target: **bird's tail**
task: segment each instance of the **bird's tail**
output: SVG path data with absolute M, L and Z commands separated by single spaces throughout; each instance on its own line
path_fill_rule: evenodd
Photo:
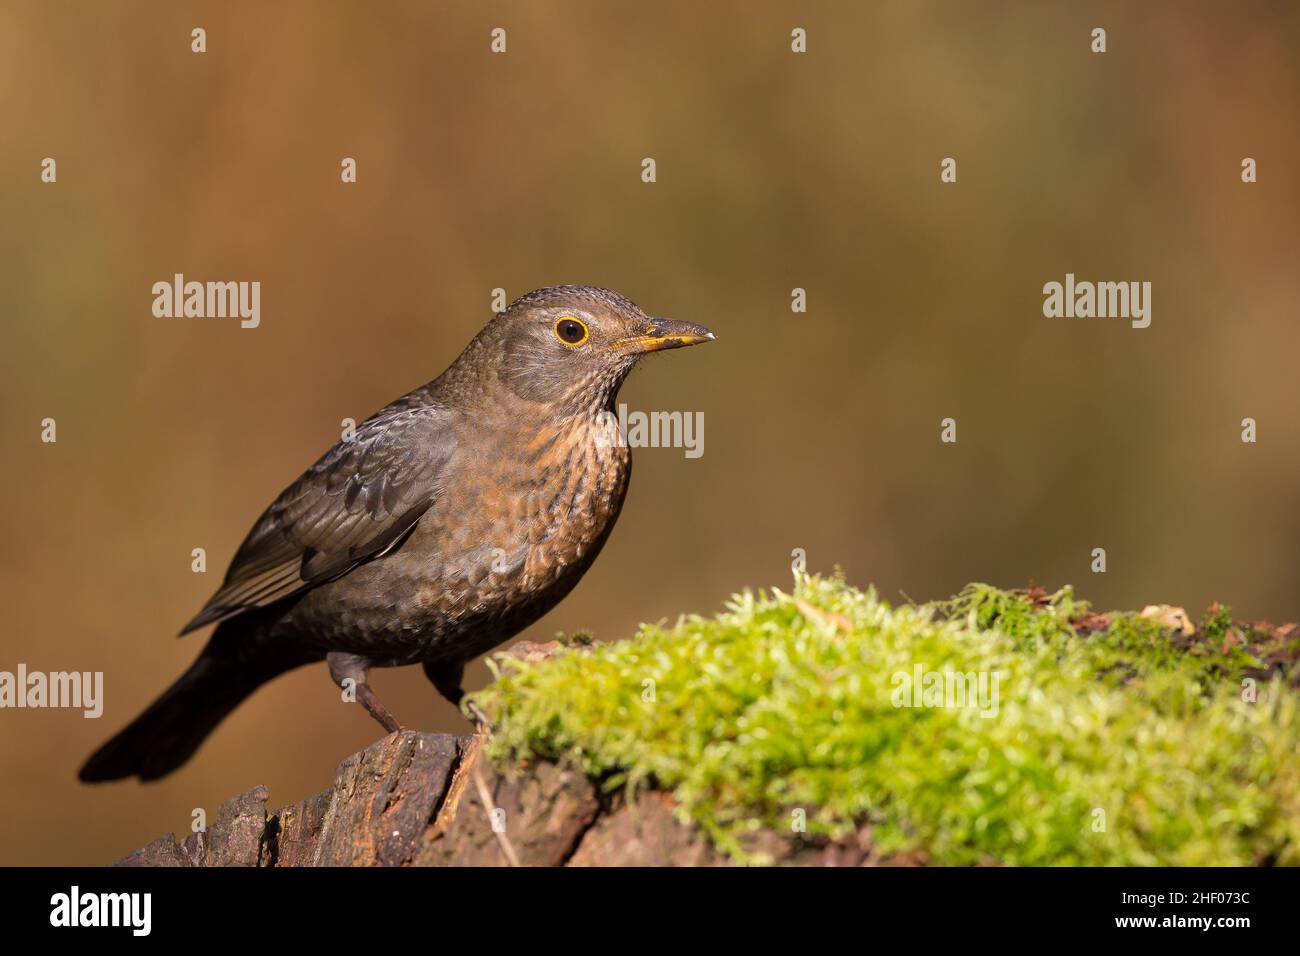
M 263 684 L 289 670 L 321 658 L 296 648 L 278 649 L 249 639 L 238 618 L 220 625 L 199 657 L 153 704 L 91 756 L 78 774 L 82 782 L 112 781 L 135 775 L 145 781 L 160 779 L 185 763 L 217 725 L 237 706 Z

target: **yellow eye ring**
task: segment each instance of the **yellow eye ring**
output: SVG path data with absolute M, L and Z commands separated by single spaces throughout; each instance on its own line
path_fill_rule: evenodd
M 570 316 L 563 316 L 556 321 L 553 327 L 553 331 L 557 339 L 566 346 L 575 348 L 585 344 L 589 337 L 589 331 L 587 325 L 580 320 Z

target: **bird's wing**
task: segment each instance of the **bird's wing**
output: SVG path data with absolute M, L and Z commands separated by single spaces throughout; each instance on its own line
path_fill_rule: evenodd
M 180 633 L 184 633 L 299 593 L 346 574 L 360 564 L 380 556 L 402 541 L 441 492 L 443 472 L 456 444 L 448 410 L 440 406 L 398 401 L 358 426 L 354 439 L 340 441 L 278 497 L 258 520 L 235 555 L 222 586 Z

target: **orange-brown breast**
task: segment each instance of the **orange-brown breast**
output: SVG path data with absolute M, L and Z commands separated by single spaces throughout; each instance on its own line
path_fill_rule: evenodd
M 573 588 L 599 552 L 619 515 L 630 477 L 630 454 L 618 437 L 617 422 L 607 415 L 527 425 L 527 418 L 464 421 L 459 453 L 435 502 L 399 549 L 309 593 L 290 616 L 298 636 L 329 642 L 330 646 L 391 663 L 474 657 L 522 630 L 560 601 Z

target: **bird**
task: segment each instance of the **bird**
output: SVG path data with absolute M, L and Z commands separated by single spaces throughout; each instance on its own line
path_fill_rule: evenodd
M 716 336 L 701 324 L 649 316 L 622 294 L 594 286 L 558 285 L 526 293 L 492 317 L 442 375 L 392 402 L 358 425 L 283 491 L 256 521 L 235 554 L 220 587 L 180 633 L 217 625 L 198 658 L 156 701 L 87 760 L 78 774 L 82 782 L 162 778 L 185 763 L 220 722 L 260 686 L 293 669 L 324 660 L 332 680 L 390 733 L 404 729 L 366 681 L 370 668 L 420 665 L 439 693 L 460 708 L 464 664 L 524 630 L 566 597 L 598 556 L 620 514 L 631 476 L 631 454 L 613 411 L 619 389 L 637 363 L 651 353 L 709 342 Z

